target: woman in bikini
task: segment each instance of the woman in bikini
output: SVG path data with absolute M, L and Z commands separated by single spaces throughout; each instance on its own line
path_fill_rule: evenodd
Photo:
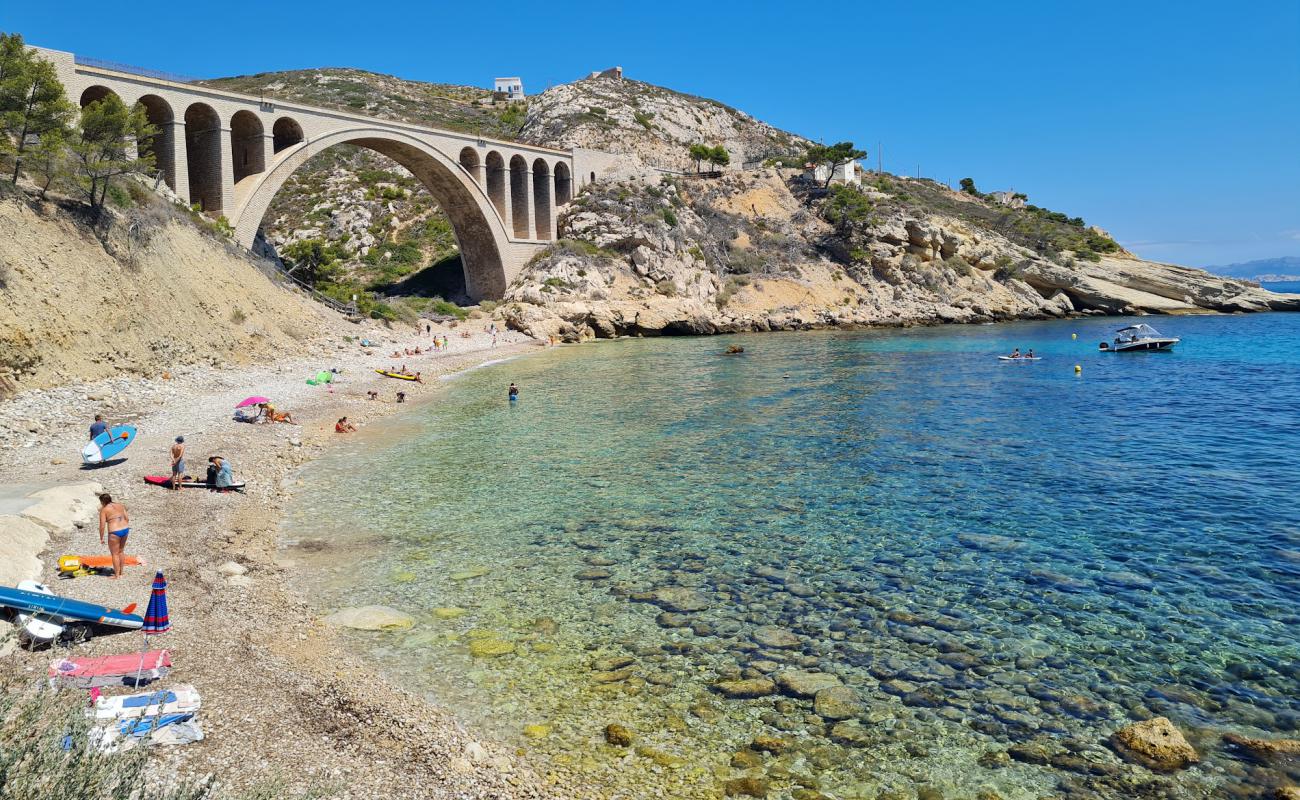
M 105 543 L 105 536 L 107 532 L 107 544 L 113 565 L 113 579 L 120 577 L 123 571 L 123 552 L 129 533 L 129 515 L 123 504 L 114 502 L 109 494 L 105 493 L 98 496 L 102 506 L 99 513 L 99 533 L 101 544 Z

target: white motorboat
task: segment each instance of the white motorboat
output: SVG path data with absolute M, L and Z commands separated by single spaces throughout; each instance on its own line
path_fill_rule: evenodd
M 1147 324 L 1140 323 L 1117 330 L 1113 343 L 1101 342 L 1099 349 L 1104 352 L 1159 351 L 1167 351 L 1180 342 L 1179 338 L 1165 336 Z

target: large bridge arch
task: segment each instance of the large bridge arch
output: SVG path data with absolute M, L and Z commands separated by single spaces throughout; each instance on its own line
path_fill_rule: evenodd
M 371 149 L 394 160 L 413 174 L 430 192 L 451 221 L 461 254 L 467 291 L 473 299 L 500 298 L 518 266 L 507 229 L 485 190 L 459 161 L 419 138 L 402 133 L 375 127 L 356 127 L 327 133 L 289 147 L 279 153 L 265 172 L 245 182 L 243 196 L 236 198 L 235 235 L 240 244 L 250 248 L 271 201 L 291 175 L 312 157 L 336 145 L 350 144 Z

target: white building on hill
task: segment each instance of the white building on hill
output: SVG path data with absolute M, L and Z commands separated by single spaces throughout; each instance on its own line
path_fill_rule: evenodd
M 857 161 L 850 161 L 835 167 L 830 183 L 834 184 L 861 185 L 861 170 Z M 823 184 L 827 182 L 827 177 L 830 173 L 830 164 L 818 164 L 813 168 L 805 171 L 806 176 L 816 182 Z
M 525 99 L 521 78 L 517 77 L 499 77 L 494 79 L 494 93 L 497 97 L 494 99 L 502 99 L 510 102 L 521 101 Z

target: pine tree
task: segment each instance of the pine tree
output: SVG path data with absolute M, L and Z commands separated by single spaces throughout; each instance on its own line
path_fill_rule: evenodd
M 74 115 L 74 108 L 65 96 L 64 87 L 58 79 L 53 63 L 33 55 L 24 69 L 14 79 L 17 86 L 22 88 L 20 107 L 5 116 L 5 131 L 15 144 L 14 165 L 11 182 L 16 184 L 22 168 L 25 153 L 35 144 L 43 142 L 48 136 L 51 144 L 65 141 L 64 133 Z
M 116 94 L 109 94 L 100 100 L 91 103 L 81 110 L 79 129 L 72 143 L 71 148 L 79 185 L 97 214 L 101 213 L 110 185 L 117 176 L 132 173 L 148 173 L 153 169 L 154 158 L 151 153 L 134 155 L 139 143 L 156 134 L 157 130 L 149 123 L 143 106 L 138 103 L 130 110 Z

